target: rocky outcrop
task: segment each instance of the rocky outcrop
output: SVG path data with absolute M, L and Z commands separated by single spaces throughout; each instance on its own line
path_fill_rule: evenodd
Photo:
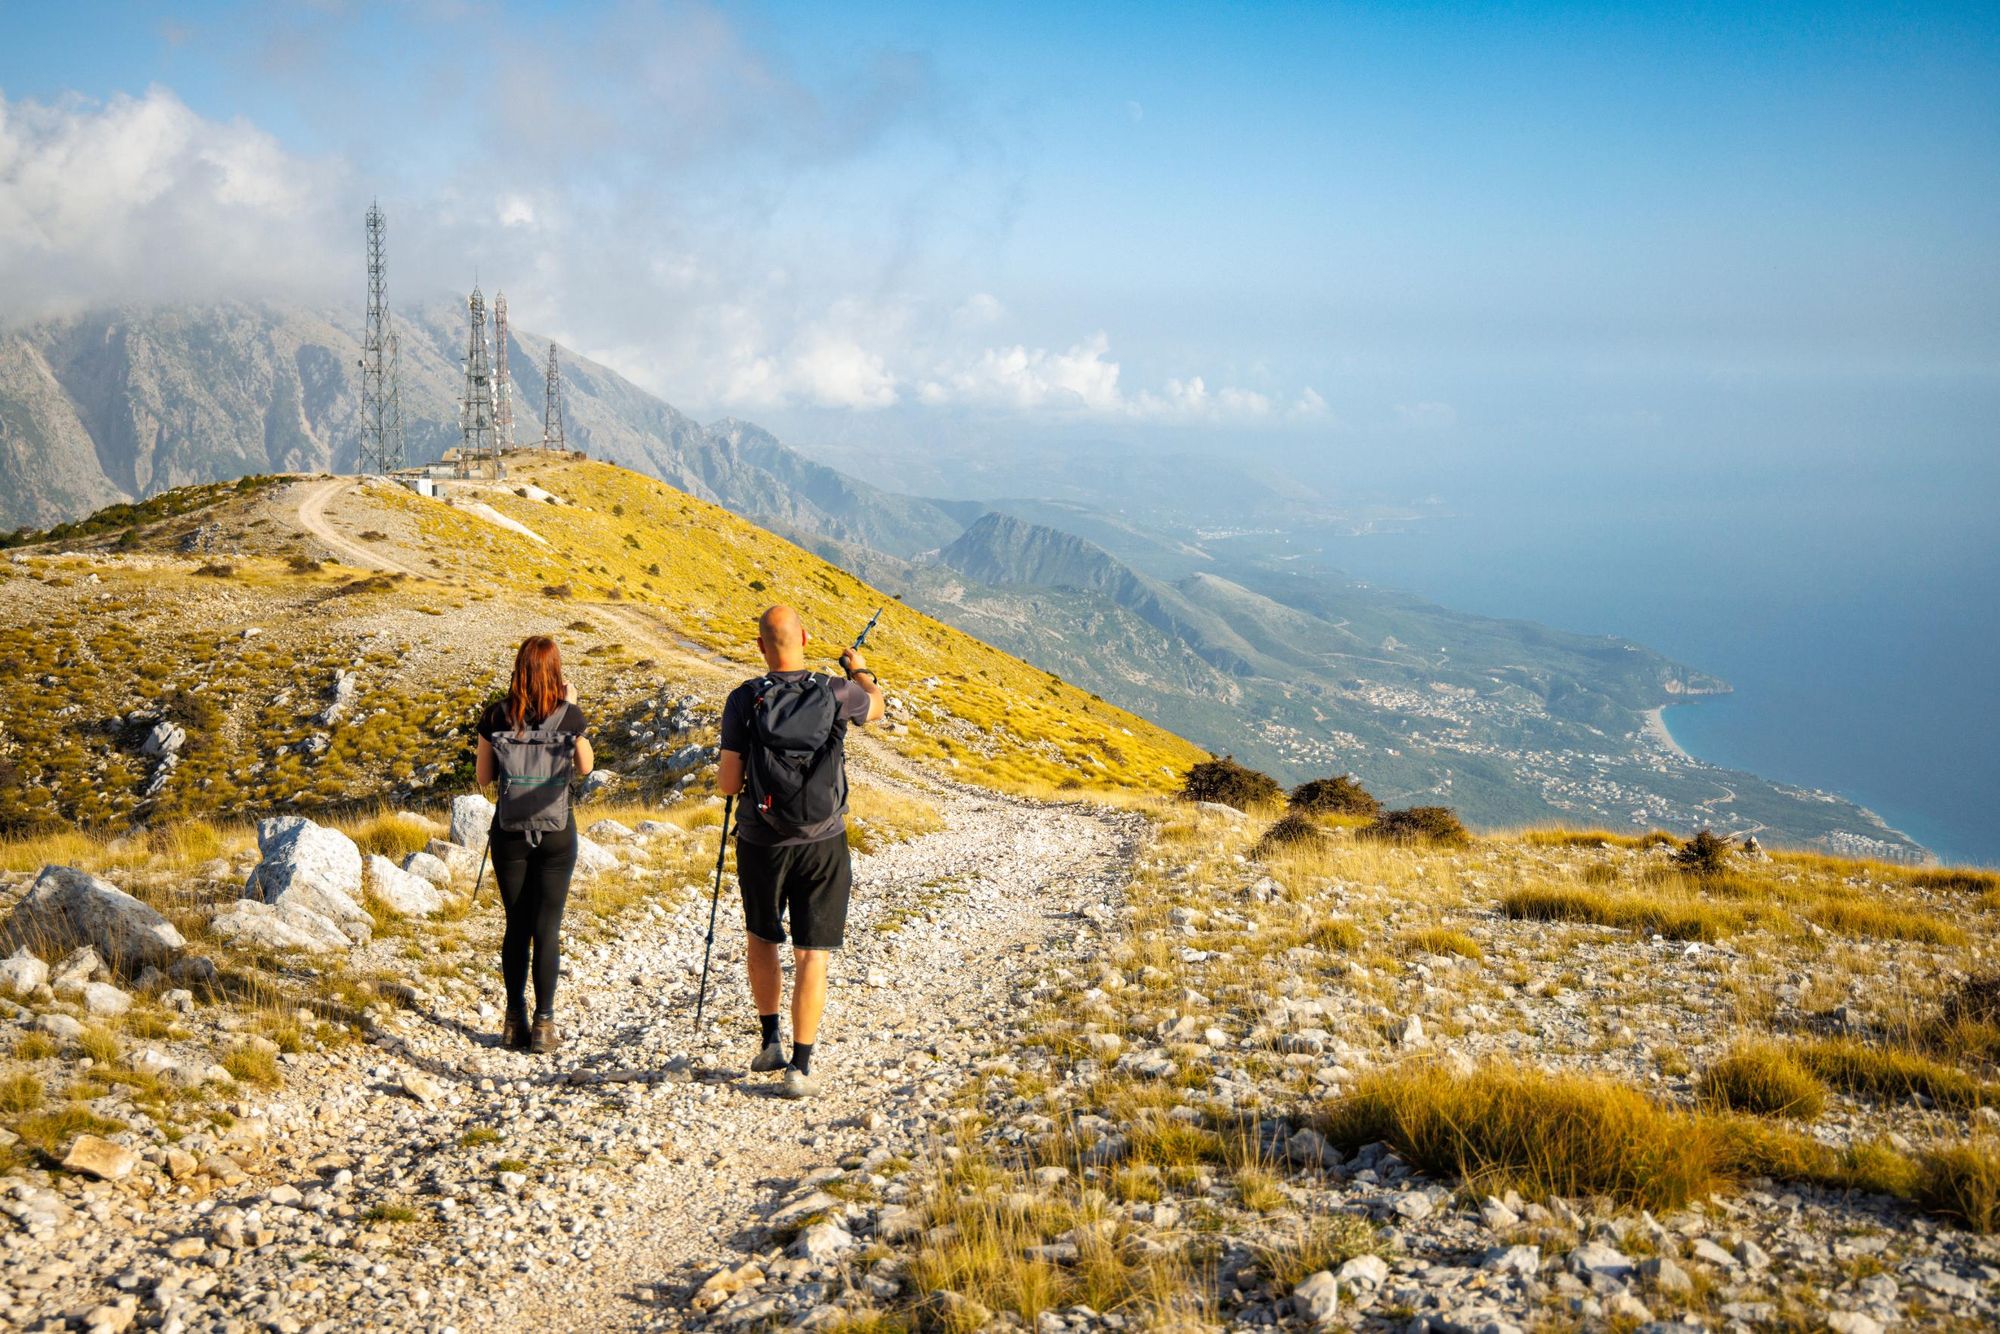
M 307 907 L 294 896 L 273 907 L 255 899 L 244 898 L 224 908 L 210 920 L 209 931 L 217 937 L 244 949 L 320 953 L 351 948 L 353 941 L 333 921 Z
M 273 906 L 288 906 L 290 911 L 307 910 L 333 923 L 352 943 L 365 943 L 372 935 L 372 920 L 358 900 L 363 888 L 362 861 L 358 847 L 346 835 L 296 815 L 259 821 L 257 834 L 262 861 L 250 874 L 243 897 Z
M 74 867 L 45 866 L 27 895 L 8 918 L 4 935 L 12 942 L 49 949 L 72 950 L 87 945 L 119 972 L 134 974 L 146 966 L 169 967 L 183 952 L 187 943 L 181 933 L 157 911 L 104 880 Z

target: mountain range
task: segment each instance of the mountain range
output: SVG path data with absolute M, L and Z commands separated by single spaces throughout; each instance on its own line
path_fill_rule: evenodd
M 563 350 L 567 441 L 590 455 L 649 474 L 790 538 L 936 616 L 1209 747 L 1267 767 L 1286 781 L 1351 770 L 1392 801 L 1445 801 L 1483 825 L 1589 820 L 1615 826 L 1703 824 L 1900 857 L 1919 849 L 1852 803 L 1688 761 L 1646 723 L 1648 710 L 1728 685 L 1627 641 L 1457 613 L 1419 599 L 1249 556 L 1220 556 L 1189 533 L 1162 532 L 1075 494 L 972 502 L 896 494 L 815 461 L 753 424 L 731 418 L 704 425 L 606 367 Z M 346 314 L 266 302 L 98 310 L 18 328 L 0 338 L 0 525 L 45 525 L 176 486 L 271 472 L 354 471 L 358 456 L 358 321 Z M 433 461 L 456 442 L 466 319 L 463 304 L 439 299 L 399 317 L 402 405 L 410 460 Z M 519 439 L 539 438 L 548 339 L 515 327 L 508 341 Z M 1304 502 L 1252 478 L 1231 493 L 1231 516 L 1252 513 L 1266 490 L 1274 513 Z

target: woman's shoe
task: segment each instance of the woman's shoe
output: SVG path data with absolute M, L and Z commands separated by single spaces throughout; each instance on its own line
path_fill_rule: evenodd
M 533 1020 L 528 1048 L 532 1053 L 543 1054 L 554 1050 L 560 1046 L 560 1040 L 552 1016 L 538 1016 Z
M 530 1043 L 530 1027 L 524 1010 L 509 1009 L 506 1017 L 501 1038 L 501 1047 L 510 1050 L 528 1050 Z

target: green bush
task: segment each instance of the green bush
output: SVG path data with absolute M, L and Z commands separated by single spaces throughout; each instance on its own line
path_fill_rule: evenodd
M 1324 831 L 1308 816 L 1291 810 L 1267 828 L 1256 846 L 1256 852 L 1261 855 L 1280 850 L 1317 843 L 1325 838 Z
M 1179 795 L 1181 800 L 1215 802 L 1246 811 L 1255 806 L 1275 803 L 1284 797 L 1283 789 L 1268 775 L 1239 764 L 1230 755 L 1197 763 L 1189 771 Z
M 1306 814 L 1330 814 L 1363 816 L 1371 819 L 1380 814 L 1383 805 L 1351 776 L 1340 776 L 1311 780 L 1294 788 L 1290 795 L 1289 809 Z
M 1719 875 L 1727 869 L 1735 849 L 1733 839 L 1717 836 L 1712 830 L 1704 828 L 1684 843 L 1674 855 L 1674 863 L 1686 873 L 1704 877 Z
M 1361 836 L 1394 843 L 1461 847 L 1469 845 L 1471 836 L 1452 809 L 1441 806 L 1420 806 L 1383 812 L 1361 830 Z

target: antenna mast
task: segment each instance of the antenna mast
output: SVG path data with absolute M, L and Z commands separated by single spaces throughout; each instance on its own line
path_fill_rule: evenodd
M 546 373 L 543 450 L 566 450 L 561 374 L 559 369 L 558 346 L 551 341 L 549 348 Z
M 488 359 L 485 305 L 482 293 L 476 286 L 469 298 L 469 339 L 466 363 L 466 382 L 461 414 L 462 440 L 456 462 L 456 474 L 462 478 L 498 476 L 494 412 L 493 382 Z
M 507 305 L 504 293 L 496 292 L 494 303 L 494 371 L 496 448 L 503 451 L 514 447 L 515 438 L 511 382 L 509 365 Z
M 404 442 L 400 413 L 398 340 L 392 330 L 386 296 L 385 219 L 377 201 L 372 201 L 366 216 L 368 294 L 361 363 L 361 435 L 358 467 L 365 474 L 388 474 L 404 465 Z

